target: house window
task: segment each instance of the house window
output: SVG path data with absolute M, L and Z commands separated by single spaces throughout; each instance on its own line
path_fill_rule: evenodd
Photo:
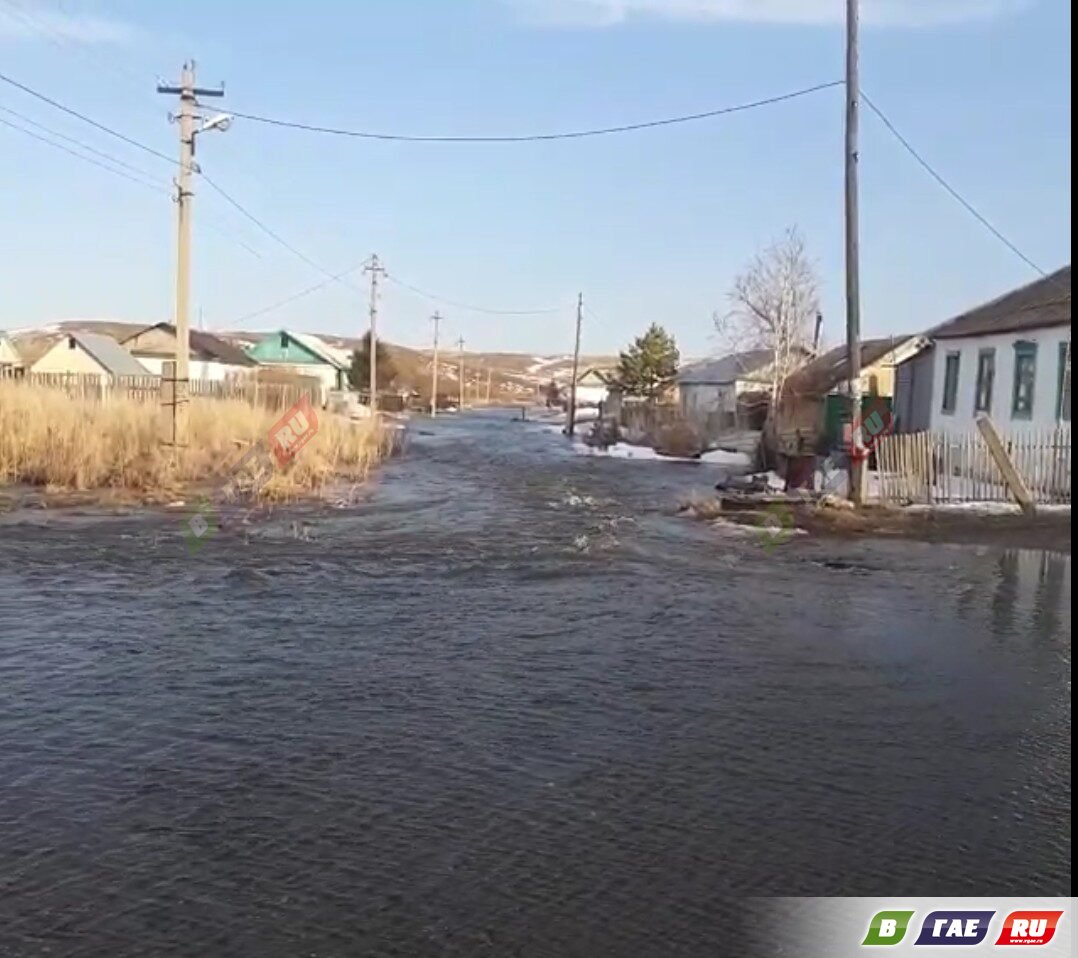
M 954 413 L 957 403 L 958 386 L 961 354 L 957 352 L 949 352 L 946 356 L 942 409 L 942 413 Z
M 1069 341 L 1059 344 L 1059 374 L 1057 396 L 1057 419 L 1070 423 L 1071 417 L 1071 345 Z
M 1012 419 L 1032 419 L 1036 373 L 1036 343 L 1024 341 L 1015 344 L 1014 384 L 1012 402 Z
M 991 411 L 995 369 L 995 349 L 981 349 L 978 356 L 978 363 L 975 402 L 975 411 L 979 413 L 987 413 Z

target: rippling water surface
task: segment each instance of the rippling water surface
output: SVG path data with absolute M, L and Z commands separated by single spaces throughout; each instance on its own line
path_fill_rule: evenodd
M 897 542 L 793 542 L 774 549 L 669 515 L 676 499 L 715 480 L 708 467 L 573 458 L 550 432 L 490 414 L 420 425 L 356 506 L 281 514 L 214 538 L 194 557 L 184 549 L 178 516 L 19 516 L 0 521 L 0 956 L 70 956 L 633 956 L 725 954 L 741 895 L 1065 894 L 1070 882 L 1070 556 Z

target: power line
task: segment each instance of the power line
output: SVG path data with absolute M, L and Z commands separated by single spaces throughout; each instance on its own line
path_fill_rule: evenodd
M 145 180 L 115 168 L 69 148 L 11 122 L 0 118 L 0 123 L 67 154 L 150 190 L 171 197 L 171 192 L 162 186 Z M 45 132 L 77 146 L 81 149 L 98 156 L 117 166 L 148 177 L 152 175 L 148 172 L 128 164 L 106 152 L 97 150 L 77 139 L 60 133 L 33 120 L 16 111 L 0 105 L 0 110 L 18 118 Z M 237 236 L 210 220 L 205 220 L 204 225 L 208 228 L 231 240 L 257 259 L 265 259 L 259 252 Z
M 384 133 L 336 128 L 280 119 L 230 110 L 234 116 L 269 125 L 316 133 L 373 140 L 438 143 L 513 143 L 575 139 L 630 132 L 698 121 L 775 104 L 812 94 L 827 89 L 843 85 L 843 81 L 839 80 L 820 84 L 771 97 L 703 112 L 623 125 L 575 131 L 518 135 L 413 135 Z
M 175 157 L 171 157 L 161 152 L 119 132 L 19 82 L 0 72 L 0 80 L 28 94 L 69 115 L 77 118 L 99 130 L 108 134 L 130 145 L 171 164 L 176 165 L 177 161 Z
M 329 281 L 337 281 L 350 288 L 358 290 L 358 288 L 340 278 L 307 256 L 301 251 L 287 241 L 252 213 L 207 175 L 200 170 L 196 168 L 195 172 L 199 173 L 201 179 L 226 201 L 264 233 L 295 256 L 316 270 L 329 277 Z
M 147 171 L 127 163 L 107 153 L 90 146 L 78 140 L 50 128 L 19 112 L 4 106 L 0 104 L 0 110 L 54 137 L 78 146 L 83 150 L 103 158 L 116 165 L 132 172 L 143 176 L 152 177 Z
M 516 310 L 497 309 L 473 305 L 449 299 L 427 291 L 406 282 L 391 274 L 387 273 L 385 278 L 394 284 L 436 303 L 468 311 L 490 315 L 516 315 L 521 316 L 550 314 L 558 312 L 564 307 L 558 306 L 538 309 Z
M 70 148 L 24 128 L 0 117 L 0 124 L 8 127 L 62 151 L 85 162 L 151 190 L 165 195 L 169 195 L 168 191 L 162 187 L 156 186 L 128 173 L 93 158 L 80 153 Z
M 1024 253 L 967 200 L 917 151 L 866 93 L 862 89 L 861 97 L 871 110 L 905 149 L 929 175 L 993 235 L 1021 260 L 1042 276 L 1047 275 L 1046 271 Z
M 233 321 L 232 325 L 238 326 L 267 313 L 273 311 L 316 292 L 328 286 L 332 283 L 367 266 L 370 262 L 370 257 L 361 263 L 335 274 L 316 284 L 267 306 L 251 312 Z

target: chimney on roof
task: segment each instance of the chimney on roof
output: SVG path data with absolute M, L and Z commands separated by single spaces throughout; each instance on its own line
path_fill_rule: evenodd
M 817 355 L 819 350 L 819 346 L 823 320 L 822 312 L 817 312 L 812 344 L 812 351 L 813 355 Z

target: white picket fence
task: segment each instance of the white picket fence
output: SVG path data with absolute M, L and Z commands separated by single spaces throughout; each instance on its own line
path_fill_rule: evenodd
M 974 429 L 966 434 L 954 435 L 935 432 L 890 435 L 880 440 L 876 447 L 880 497 L 884 501 L 900 504 L 919 503 L 1009 502 L 1014 501 L 1000 471 L 978 431 Z M 1051 429 L 1031 430 L 1002 435 L 1005 447 L 1036 501 L 1043 504 L 1071 503 L 1071 430 L 1069 423 Z

